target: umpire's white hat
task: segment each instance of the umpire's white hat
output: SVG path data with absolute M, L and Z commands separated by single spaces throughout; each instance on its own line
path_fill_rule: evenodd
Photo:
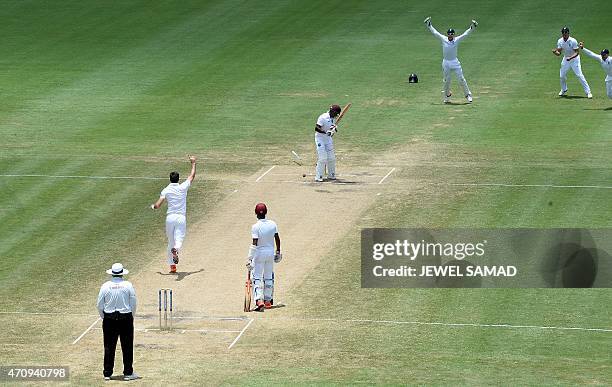
M 120 276 L 128 274 L 130 272 L 126 269 L 124 269 L 123 265 L 120 263 L 114 263 L 111 269 L 106 270 L 106 273 L 112 275 L 116 276 Z

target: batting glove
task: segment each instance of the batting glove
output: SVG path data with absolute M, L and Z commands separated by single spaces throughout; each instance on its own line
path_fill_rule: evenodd
M 472 24 L 474 27 L 475 29 L 478 25 L 478 22 L 476 20 L 472 20 Z
M 424 21 L 424 24 L 427 26 L 431 26 L 431 17 L 427 17 Z
M 246 266 L 249 271 L 251 271 L 253 268 L 252 264 L 252 260 L 251 259 L 247 259 L 246 263 L 245 267 Z
M 275 263 L 279 263 L 282 259 L 282 254 L 279 252 L 274 255 L 274 261 Z

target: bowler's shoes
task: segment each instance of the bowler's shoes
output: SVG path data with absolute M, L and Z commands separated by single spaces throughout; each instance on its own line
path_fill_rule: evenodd
M 263 312 L 265 307 L 264 301 L 258 300 L 254 309 L 254 311 L 261 312 Z
M 318 182 L 323 182 L 323 179 L 321 178 L 315 178 L 315 180 L 313 181 Z
M 124 381 L 129 381 L 139 379 L 139 376 L 135 373 L 130 374 L 132 375 L 124 375 Z
M 593 97 L 591 93 L 588 93 L 587 96 L 588 99 L 592 99 Z
M 467 95 L 466 98 L 468 103 L 472 103 L 473 100 L 471 95 Z
M 171 251 L 173 259 L 174 264 L 178 264 L 179 263 L 179 259 L 178 250 L 176 248 L 172 248 Z
M 565 90 L 561 90 L 558 95 L 560 96 L 564 96 L 567 92 L 568 91 L 566 88 Z
M 270 309 L 272 308 L 272 304 L 271 301 L 264 301 L 264 305 L 265 309 Z
M 176 273 L 177 271 L 176 265 L 170 265 L 170 273 Z

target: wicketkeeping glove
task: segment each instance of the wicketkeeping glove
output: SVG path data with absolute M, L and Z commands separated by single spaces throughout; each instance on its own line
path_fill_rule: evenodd
M 274 255 L 274 261 L 275 263 L 279 263 L 282 259 L 282 253 L 279 252 Z

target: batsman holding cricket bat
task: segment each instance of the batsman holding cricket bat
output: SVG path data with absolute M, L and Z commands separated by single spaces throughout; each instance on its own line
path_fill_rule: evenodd
M 316 182 L 323 182 L 323 176 L 327 168 L 327 176 L 329 180 L 336 180 L 336 160 L 333 142 L 333 137 L 337 130 L 337 125 L 351 105 L 349 102 L 343 109 L 338 105 L 335 104 L 330 107 L 329 111 L 322 114 L 318 117 L 315 129 L 315 144 L 317 152 L 317 161 L 315 179 Z
M 255 311 L 263 312 L 266 309 L 271 309 L 273 304 L 274 276 L 273 269 L 274 263 L 278 263 L 282 260 L 281 247 L 281 243 L 276 222 L 266 219 L 267 209 L 265 203 L 258 203 L 255 208 L 255 213 L 258 220 L 252 227 L 251 235 L 252 239 L 252 243 L 250 247 L 246 265 L 250 273 L 250 277 L 253 283 L 253 297 L 255 300 Z M 245 312 L 247 303 L 250 303 L 248 293 L 245 297 Z M 276 250 L 273 248 L 276 243 Z

